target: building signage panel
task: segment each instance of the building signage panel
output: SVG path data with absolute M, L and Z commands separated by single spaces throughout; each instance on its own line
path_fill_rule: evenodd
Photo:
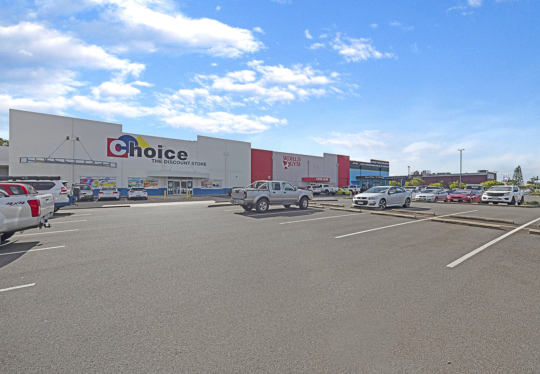
M 284 169 L 288 169 L 292 167 L 300 167 L 301 165 L 301 157 L 295 156 L 291 156 L 283 155 L 282 158 L 283 156 L 282 164 Z
M 304 177 L 303 176 L 302 181 L 307 182 L 330 182 L 330 178 L 320 177 L 312 177 L 314 178 L 308 177 Z
M 151 159 L 153 163 L 171 164 L 197 166 L 206 166 L 206 162 L 194 161 L 188 160 L 188 155 L 187 151 L 183 150 L 164 149 L 162 145 L 158 145 L 156 149 L 152 147 L 140 136 L 136 137 L 129 135 L 122 135 L 117 139 L 111 138 L 107 138 L 107 156 L 110 157 L 124 158 L 133 157 Z

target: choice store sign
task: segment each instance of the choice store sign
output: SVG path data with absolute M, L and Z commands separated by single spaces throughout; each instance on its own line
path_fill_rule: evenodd
M 129 135 L 122 135 L 117 139 L 111 138 L 107 138 L 107 156 L 110 157 L 124 158 L 133 157 L 152 159 L 152 163 L 176 164 L 181 165 L 206 166 L 206 162 L 192 161 L 188 161 L 188 153 L 182 149 L 178 151 L 170 149 L 164 149 L 162 145 L 158 145 L 157 150 L 149 145 L 141 136 L 136 138 Z

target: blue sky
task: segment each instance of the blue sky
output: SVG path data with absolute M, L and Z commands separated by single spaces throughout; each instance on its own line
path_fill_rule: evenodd
M 539 150 L 540 128 L 540 2 L 536 0 L 371 1 L 275 0 L 180 1 L 164 0 L 3 0 L 0 22 L 0 136 L 8 137 L 8 108 L 123 123 L 125 132 L 194 140 L 198 134 L 252 142 L 254 148 L 318 155 L 325 152 L 349 155 L 355 160 L 367 161 L 371 158 L 391 161 L 391 174 L 407 174 L 407 168 L 437 172 L 459 172 L 459 148 L 464 148 L 464 172 L 488 169 L 510 174 L 520 164 L 525 178 L 540 174 Z

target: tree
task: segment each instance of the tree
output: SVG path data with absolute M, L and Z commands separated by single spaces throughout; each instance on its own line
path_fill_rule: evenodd
M 9 146 L 9 140 L 7 139 L 0 138 L 0 146 Z
M 538 176 L 534 177 L 531 177 L 530 182 L 529 180 L 528 184 L 532 185 L 534 189 L 538 189 L 538 188 L 540 185 L 539 180 L 540 182 L 540 177 Z
M 413 178 L 413 180 L 406 182 L 406 186 L 419 186 L 425 184 L 424 180 L 423 180 L 420 178 Z
M 445 188 L 445 185 L 443 181 L 437 183 L 433 183 L 429 184 L 429 186 L 438 187 Z
M 396 181 L 391 180 L 390 182 L 389 180 L 389 186 L 401 186 L 399 185 L 401 184 Z
M 524 184 L 521 167 L 519 165 L 515 168 L 514 173 L 512 179 L 512 180 L 516 182 L 515 184 L 519 186 L 521 186 Z
M 481 183 L 485 188 L 486 190 L 492 187 L 492 186 L 499 185 L 503 185 L 504 183 L 498 181 L 492 180 L 494 181 L 489 181 Z
M 454 182 L 449 183 L 449 188 L 452 189 L 461 187 L 459 185 L 459 180 Z

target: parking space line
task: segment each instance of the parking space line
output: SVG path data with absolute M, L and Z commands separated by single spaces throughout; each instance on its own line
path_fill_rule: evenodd
M 540 218 L 538 218 L 517 228 L 487 243 L 473 251 L 465 255 L 451 263 L 446 266 L 450 268 L 453 268 L 469 258 L 475 255 L 494 244 L 519 231 L 524 228 L 540 220 Z
M 368 213 L 351 213 L 353 214 L 348 214 L 336 216 L 324 217 L 315 218 L 303 220 L 293 221 L 287 222 L 283 222 L 279 224 L 288 224 L 302 222 L 317 220 L 327 219 L 336 218 L 346 217 L 351 216 L 357 216 L 366 214 L 370 214 Z
M 0 289 L 0 292 L 3 292 L 18 289 L 24 288 L 31 287 L 35 285 L 35 283 L 31 283 L 33 284 L 29 284 L 18 286 L 2 289 Z
M 19 251 L 6 253 L 0 253 L 0 256 L 22 253 L 40 251 L 52 249 L 63 248 L 66 246 L 54 246 L 56 247 L 40 248 L 32 249 L 23 251 Z
M 14 235 L 14 237 L 27 236 L 37 235 L 48 234 L 59 233 L 68 232 L 79 231 L 79 229 L 70 229 L 72 230 L 67 230 L 48 232 L 36 233 L 24 234 L 20 234 Z
M 349 234 L 342 235 L 334 238 L 337 239 L 342 238 L 354 235 L 380 230 L 384 229 L 403 225 L 416 223 L 429 220 L 436 217 L 431 217 L 429 218 L 421 219 L 419 220 L 406 222 L 387 226 L 371 229 Z M 437 218 L 455 215 L 459 214 L 463 214 L 475 212 L 478 210 L 473 210 L 471 211 L 462 212 L 438 216 L 437 217 Z
M 74 221 L 67 221 L 59 222 L 53 221 L 53 224 L 70 223 L 81 222 L 87 222 L 87 220 L 76 220 Z
M 268 213 L 263 213 L 249 214 L 244 216 L 258 216 L 263 217 L 270 214 L 279 214 L 288 212 L 293 213 L 299 213 L 307 211 L 313 210 L 315 209 L 311 209 L 301 210 L 302 209 L 294 210 L 285 210 L 285 209 L 278 212 Z M 324 210 L 319 210 L 322 211 Z

